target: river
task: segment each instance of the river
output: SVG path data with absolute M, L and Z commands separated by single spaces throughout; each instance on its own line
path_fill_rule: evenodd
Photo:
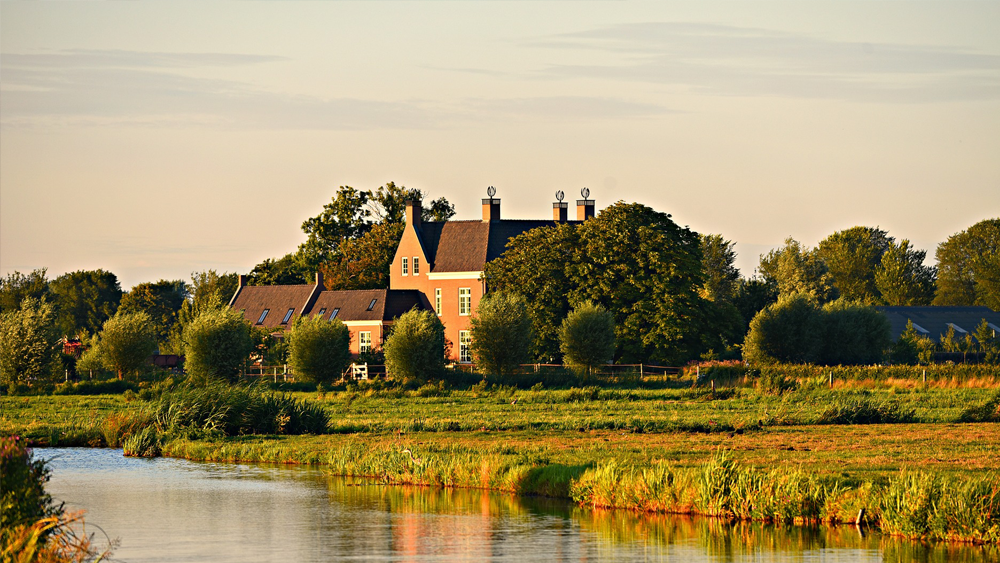
M 53 476 L 46 489 L 69 510 L 86 510 L 87 533 L 94 532 L 98 544 L 106 543 L 105 536 L 121 540 L 113 559 L 131 562 L 246 562 L 390 561 L 409 562 L 464 561 L 584 562 L 603 561 L 766 562 L 983 562 L 1000 560 L 1000 549 L 946 544 L 927 545 L 860 532 L 852 527 L 797 527 L 726 523 L 714 519 L 643 515 L 582 509 L 566 501 L 517 498 L 511 495 L 474 490 L 443 490 L 383 485 L 328 476 L 320 468 L 195 462 L 166 458 L 150 459 L 124 458 L 120 449 L 38 448 L 34 455 L 48 460 Z

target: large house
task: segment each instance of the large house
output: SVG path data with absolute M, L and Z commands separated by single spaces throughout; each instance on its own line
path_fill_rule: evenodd
M 351 352 L 356 355 L 380 347 L 393 320 L 412 308 L 434 311 L 445 326 L 445 336 L 450 344 L 450 359 L 455 362 L 470 362 L 470 319 L 486 289 L 481 277 L 485 264 L 501 255 L 510 239 L 533 228 L 569 222 L 576 223 L 594 216 L 594 200 L 577 200 L 577 221 L 568 221 L 568 204 L 560 201 L 553 204 L 553 218 L 549 220 L 521 220 L 501 219 L 499 198 L 482 199 L 482 220 L 427 222 L 421 220 L 420 202 L 407 202 L 406 226 L 392 263 L 389 289 L 338 291 L 325 290 L 321 273 L 317 275 L 315 284 L 275 286 L 246 286 L 243 275 L 229 307 L 241 310 L 245 318 L 254 325 L 280 330 L 288 326 L 301 314 L 341 319 L 351 331 Z

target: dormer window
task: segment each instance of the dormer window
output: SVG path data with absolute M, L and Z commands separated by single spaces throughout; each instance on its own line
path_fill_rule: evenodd
M 377 299 L 372 299 L 367 309 L 367 311 L 372 311 L 376 305 Z
M 335 308 L 332 313 L 331 312 L 330 319 L 331 321 L 337 318 L 338 314 L 339 314 L 340 308 Z
M 327 309 L 326 308 L 322 308 L 319 312 L 317 316 L 321 318 L 325 313 Z
M 258 325 L 262 324 L 264 321 L 269 312 L 269 309 L 264 309 L 257 322 Z
M 413 257 L 413 275 L 415 276 L 419 275 L 419 258 L 417 257 Z
M 403 256 L 402 261 L 402 275 L 407 277 L 408 273 L 408 258 Z
M 290 308 L 286 313 L 282 321 L 281 320 L 281 324 L 287 324 L 289 321 L 294 311 L 294 308 Z

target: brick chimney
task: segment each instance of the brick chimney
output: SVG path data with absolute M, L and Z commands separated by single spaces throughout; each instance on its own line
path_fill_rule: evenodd
M 421 228 L 422 214 L 422 206 L 420 201 L 407 200 L 406 202 L 405 221 L 417 229 Z
M 487 190 L 489 197 L 482 199 L 483 218 L 483 222 L 495 222 L 501 220 L 500 209 L 500 199 L 494 197 L 496 190 L 492 185 Z
M 582 221 L 594 217 L 595 213 L 595 200 L 587 199 L 576 200 L 577 208 L 577 220 Z
M 316 287 L 320 292 L 325 290 L 323 273 L 321 271 L 317 271 L 315 275 L 315 283 Z
M 568 219 L 568 203 L 559 201 L 553 203 L 553 221 L 560 223 L 565 223 Z

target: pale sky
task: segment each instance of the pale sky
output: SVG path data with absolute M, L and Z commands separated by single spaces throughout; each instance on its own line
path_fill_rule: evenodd
M 618 200 L 642 202 L 703 233 L 720 233 L 737 244 L 739 268 L 751 275 L 760 255 L 791 236 L 811 246 L 834 231 L 857 225 L 879 226 L 927 251 L 932 262 L 935 244 L 983 219 L 1000 216 L 1000 2 L 413 2 L 0 2 L 0 6 L 0 275 L 47 266 L 50 279 L 73 270 L 102 268 L 116 273 L 125 289 L 144 281 L 184 279 L 204 269 L 245 273 L 265 258 L 283 256 L 304 240 L 301 221 L 319 213 L 341 184 L 367 190 L 392 181 L 453 202 L 461 219 L 478 219 L 486 186 L 495 185 L 506 218 L 549 218 L 556 189 L 573 201 L 585 185 L 600 209 Z

